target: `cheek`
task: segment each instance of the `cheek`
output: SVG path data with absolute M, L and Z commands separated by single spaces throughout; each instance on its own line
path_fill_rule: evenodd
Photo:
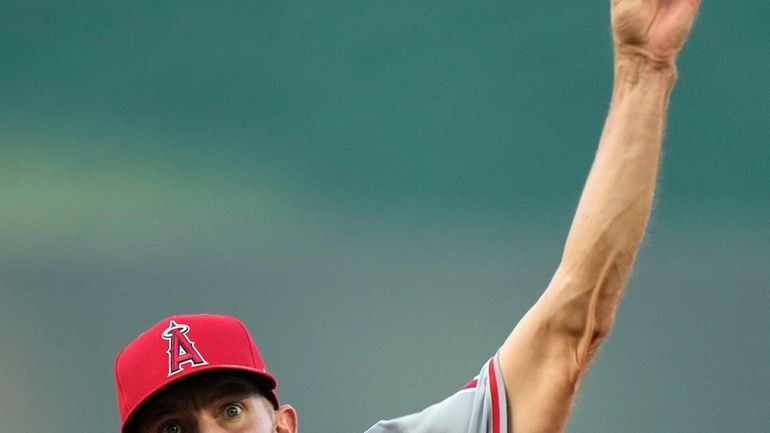
M 271 420 L 257 419 L 259 420 L 250 420 L 247 424 L 243 426 L 243 429 L 239 429 L 238 433 L 274 433 L 273 426 Z
M 257 414 L 252 414 L 244 419 L 243 422 L 237 430 L 237 433 L 274 433 L 272 414 L 268 414 L 258 410 Z
M 275 426 L 274 413 L 271 408 L 271 410 L 267 411 L 265 415 L 260 419 L 259 433 L 273 433 L 276 431 Z

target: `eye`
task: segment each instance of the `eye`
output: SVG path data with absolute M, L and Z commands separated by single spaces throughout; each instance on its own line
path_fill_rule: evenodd
M 170 423 L 166 425 L 161 429 L 161 433 L 182 433 L 182 429 L 180 425 L 177 423 Z
M 225 407 L 224 412 L 225 416 L 228 418 L 234 418 L 241 414 L 243 409 L 239 406 L 235 404 L 230 404 Z M 171 432 L 166 432 L 169 433 L 173 433 Z M 176 433 L 178 432 L 173 432 Z

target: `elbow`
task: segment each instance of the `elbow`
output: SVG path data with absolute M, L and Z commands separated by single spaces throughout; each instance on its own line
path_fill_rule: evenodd
M 549 314 L 548 327 L 555 333 L 563 336 L 570 340 L 583 342 L 592 345 L 601 343 L 610 334 L 614 320 L 614 313 L 603 307 L 598 306 L 592 299 L 574 299 L 569 302 L 556 308 Z
M 545 303 L 549 306 L 548 322 L 550 330 L 561 335 L 577 349 L 578 358 L 590 358 L 611 332 L 617 306 L 625 279 L 621 278 L 616 265 L 608 265 L 600 278 L 588 279 L 584 276 L 558 271 L 550 289 L 545 292 L 552 298 Z
M 548 326 L 552 331 L 552 335 L 558 336 L 558 340 L 562 341 L 569 350 L 573 359 L 576 370 L 576 377 L 580 377 L 611 332 L 613 321 L 613 315 L 604 315 L 596 309 L 587 305 L 578 308 L 571 306 L 563 308 L 551 315 Z
M 559 268 L 544 295 L 549 327 L 575 350 L 577 363 L 585 366 L 612 330 L 616 309 L 632 266 L 636 248 L 631 242 L 620 242 L 617 237 L 604 233 L 586 249 L 571 249 L 566 251 Z

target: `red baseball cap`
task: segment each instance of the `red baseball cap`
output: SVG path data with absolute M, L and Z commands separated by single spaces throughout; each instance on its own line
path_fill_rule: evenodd
M 142 404 L 171 384 L 191 375 L 214 371 L 227 371 L 240 373 L 255 380 L 276 409 L 280 404 L 275 390 L 278 381 L 268 371 L 256 345 L 242 322 L 235 318 L 227 316 L 200 314 L 174 316 L 164 319 L 138 337 L 121 351 L 115 362 L 115 374 L 118 410 L 121 420 L 121 432 L 126 433 L 127 426 Z

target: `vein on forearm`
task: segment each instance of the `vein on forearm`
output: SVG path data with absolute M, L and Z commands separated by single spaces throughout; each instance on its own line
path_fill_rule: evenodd
M 651 210 L 667 106 L 674 75 L 673 70 L 651 68 L 633 58 L 618 62 L 612 102 L 596 156 L 573 221 L 559 268 L 548 291 L 552 291 L 555 311 L 565 327 L 579 337 L 579 356 L 590 356 L 597 342 L 609 332 L 616 307 L 640 244 Z

